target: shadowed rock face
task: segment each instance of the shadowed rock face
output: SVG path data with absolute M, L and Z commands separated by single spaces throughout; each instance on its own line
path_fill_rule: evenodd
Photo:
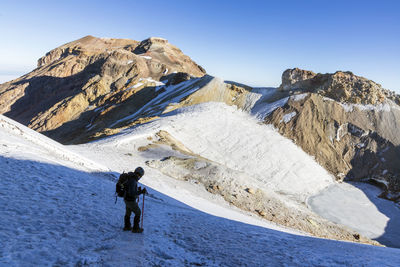
M 183 73 L 186 78 L 205 76 L 205 70 L 194 62 L 179 49 L 161 38 L 150 38 L 141 42 L 125 39 L 98 38 L 91 36 L 87 36 L 78 40 L 66 44 L 54 49 L 38 60 L 38 67 L 31 72 L 15 80 L 0 85 L 0 113 L 16 120 L 59 141 L 67 142 L 82 134 L 87 135 L 96 129 L 89 129 L 91 123 L 113 110 L 114 120 L 119 118 L 117 110 L 123 107 L 122 116 L 133 113 L 158 94 L 156 88 L 161 78 L 166 83 L 170 80 L 180 81 L 174 73 Z
M 280 89 L 288 94 L 304 94 L 290 97 L 286 104 L 270 113 L 265 119 L 266 123 L 271 123 L 285 136 L 291 139 L 340 180 L 346 179 L 353 180 L 373 180 L 381 184 L 390 192 L 400 192 L 400 116 L 399 95 L 384 89 L 374 82 L 347 72 L 337 72 L 333 74 L 316 74 L 312 72 L 298 69 L 291 69 L 284 72 Z

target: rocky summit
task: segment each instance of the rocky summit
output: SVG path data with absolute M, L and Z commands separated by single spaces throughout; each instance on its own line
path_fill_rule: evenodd
M 89 136 L 99 128 L 107 127 L 107 119 L 102 120 L 107 114 L 110 121 L 133 113 L 139 109 L 157 94 L 157 86 L 169 83 L 175 84 L 193 77 L 201 77 L 205 75 L 206 71 L 166 40 L 161 38 L 150 38 L 140 42 L 127 39 L 97 38 L 92 36 L 87 36 L 78 40 L 68 43 L 50 51 L 43 57 L 38 60 L 37 68 L 31 72 L 15 80 L 0 85 L 0 113 L 16 120 L 59 141 L 66 143 L 81 140 L 87 141 Z

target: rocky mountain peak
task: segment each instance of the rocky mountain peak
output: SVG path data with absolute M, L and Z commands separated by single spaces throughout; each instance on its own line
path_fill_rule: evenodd
M 0 106 L 0 113 L 10 117 L 38 131 L 46 133 L 59 140 L 64 139 L 65 133 L 83 127 L 100 116 L 99 114 L 106 114 L 111 111 L 120 116 L 125 116 L 136 111 L 161 92 L 157 86 L 168 84 L 176 84 L 189 79 L 204 76 L 206 71 L 180 50 L 165 39 L 156 37 L 152 37 L 142 41 L 138 41 L 127 39 L 105 38 L 99 38 L 91 36 L 86 36 L 82 38 L 65 44 L 52 50 L 38 60 L 38 67 L 31 72 L 13 81 L 0 85 L 0 102 L 5 104 Z M 116 113 L 114 109 L 122 111 Z
M 356 75 L 351 72 L 338 71 L 332 74 L 330 73 L 325 74 L 317 73 L 317 74 L 311 71 L 294 68 L 285 71 L 282 76 L 282 83 L 279 89 L 283 91 L 300 91 L 317 93 L 343 103 L 367 104 L 371 104 L 373 105 L 382 103 L 386 99 L 390 99 L 400 104 L 400 96 L 388 90 L 383 89 L 380 84 L 362 77 Z

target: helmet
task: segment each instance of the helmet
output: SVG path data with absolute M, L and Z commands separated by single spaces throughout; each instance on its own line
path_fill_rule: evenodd
M 144 174 L 144 169 L 141 167 L 137 167 L 134 172 L 135 173 L 140 177 L 142 177 Z

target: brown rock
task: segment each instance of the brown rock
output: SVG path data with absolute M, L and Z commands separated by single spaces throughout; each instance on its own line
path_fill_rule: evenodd
M 255 190 L 251 188 L 247 188 L 244 190 L 250 194 L 254 195 L 255 194 Z

